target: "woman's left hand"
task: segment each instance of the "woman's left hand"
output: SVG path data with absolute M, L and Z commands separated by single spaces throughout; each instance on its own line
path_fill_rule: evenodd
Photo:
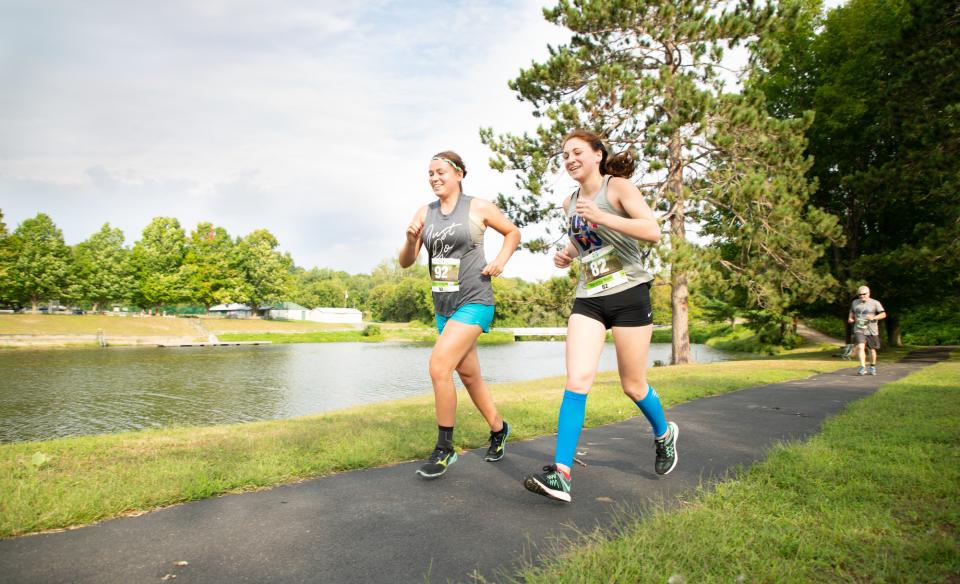
M 602 210 L 600 210 L 595 201 L 581 197 L 578 197 L 575 207 L 576 213 L 586 221 L 590 223 L 597 224 L 601 223 L 602 219 L 605 214 Z
M 504 265 L 496 260 L 489 263 L 481 270 L 481 274 L 486 276 L 495 277 L 499 276 L 503 273 Z

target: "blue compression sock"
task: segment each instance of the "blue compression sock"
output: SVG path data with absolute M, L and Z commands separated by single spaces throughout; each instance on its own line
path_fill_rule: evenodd
M 648 391 L 646 395 L 642 400 L 635 402 L 652 426 L 654 437 L 659 437 L 667 433 L 668 428 L 663 409 L 658 395 L 652 386 L 648 386 Z
M 559 413 L 557 442 L 555 458 L 556 463 L 565 465 L 569 468 L 572 468 L 577 445 L 585 417 L 585 406 L 587 395 L 565 390 Z

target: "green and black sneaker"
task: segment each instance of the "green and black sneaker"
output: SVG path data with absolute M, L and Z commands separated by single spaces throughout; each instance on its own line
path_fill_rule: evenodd
M 675 467 L 678 461 L 677 448 L 677 442 L 679 431 L 676 423 L 672 421 L 668 423 L 668 434 L 663 439 L 655 440 L 656 457 L 655 464 L 655 472 L 660 475 L 665 475 L 671 472 Z
M 427 479 L 433 479 L 443 475 L 446 471 L 449 465 L 453 464 L 458 458 L 456 451 L 451 448 L 444 448 L 439 446 L 435 448 L 427 462 L 422 465 L 416 472 L 421 476 Z
M 505 454 L 505 444 L 510 432 L 509 424 L 504 419 L 502 429 L 498 432 L 490 431 L 490 444 L 485 457 L 486 461 L 494 462 L 502 459 Z
M 565 502 L 571 502 L 571 480 L 566 478 L 563 473 L 559 471 L 555 465 L 549 465 L 542 468 L 544 472 L 528 476 L 524 480 L 524 485 L 527 490 L 554 500 Z

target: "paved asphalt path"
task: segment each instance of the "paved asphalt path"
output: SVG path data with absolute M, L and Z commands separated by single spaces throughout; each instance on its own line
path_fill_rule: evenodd
M 536 558 L 558 540 L 600 526 L 609 526 L 624 509 L 641 510 L 649 501 L 672 501 L 678 493 L 730 475 L 737 467 L 758 461 L 777 441 L 802 440 L 817 432 L 825 418 L 840 412 L 849 402 L 867 396 L 883 385 L 948 356 L 947 350 L 929 350 L 914 354 L 898 364 L 882 365 L 877 376 L 857 377 L 855 367 L 802 380 L 753 388 L 685 403 L 670 409 L 667 416 L 679 423 L 678 468 L 665 478 L 653 473 L 654 453 L 647 423 L 642 417 L 583 431 L 578 456 L 587 465 L 574 468 L 573 503 L 566 505 L 526 492 L 520 479 L 550 461 L 556 439 L 552 436 L 521 442 L 508 442 L 508 455 L 497 464 L 483 461 L 483 450 L 468 451 L 442 478 L 428 482 L 414 475 L 420 461 L 346 473 L 253 493 L 230 495 L 171 507 L 137 517 L 116 519 L 80 529 L 0 540 L 0 582 L 45 583 L 286 583 L 290 582 L 363 583 L 470 582 L 478 573 L 490 581 L 500 581 L 525 559 Z

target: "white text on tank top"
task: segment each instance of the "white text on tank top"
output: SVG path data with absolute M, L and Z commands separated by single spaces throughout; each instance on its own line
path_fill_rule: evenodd
M 444 257 L 455 247 L 452 243 L 446 243 L 446 238 L 453 235 L 457 227 L 463 225 L 455 222 L 434 233 L 434 224 L 429 225 L 424 239 L 429 242 L 429 250 L 432 287 L 432 292 L 459 292 L 459 279 L 460 259 Z

